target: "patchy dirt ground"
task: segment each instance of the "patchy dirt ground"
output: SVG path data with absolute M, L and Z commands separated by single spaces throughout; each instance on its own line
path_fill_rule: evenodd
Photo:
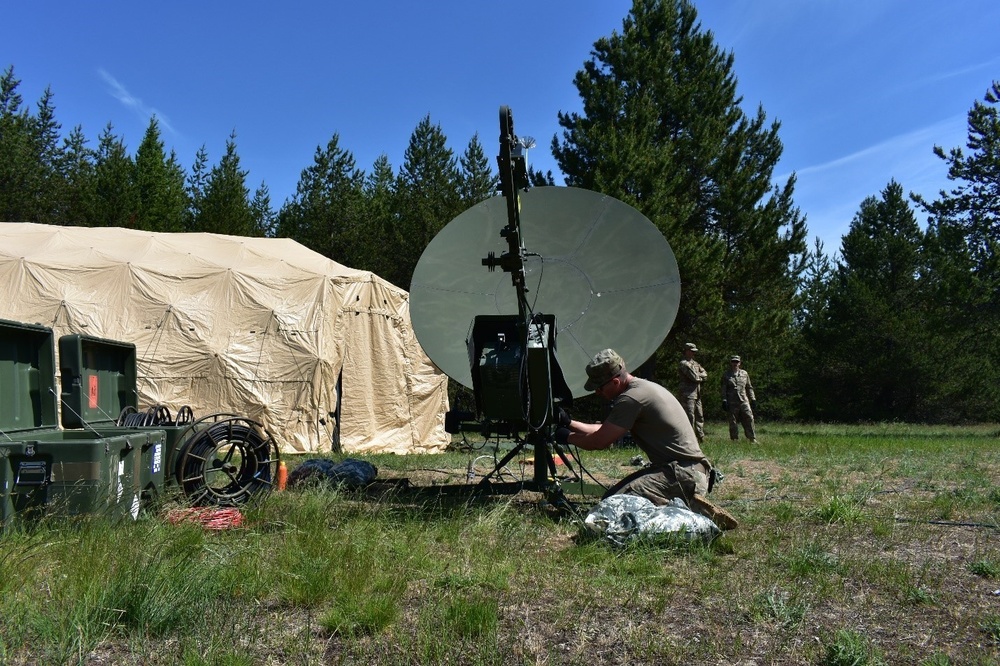
M 988 484 L 972 491 L 963 480 L 905 475 L 889 460 L 878 469 L 816 470 L 773 461 L 743 459 L 731 465 L 712 499 L 736 515 L 743 524 L 716 541 L 708 564 L 691 562 L 691 555 L 664 553 L 663 580 L 672 579 L 671 591 L 652 588 L 628 600 L 566 598 L 556 587 L 538 590 L 504 607 L 504 626 L 511 630 L 505 641 L 522 646 L 503 663 L 693 663 L 734 664 L 867 663 L 1000 664 L 1000 473 L 996 465 L 982 471 Z M 437 469 L 407 472 L 413 484 L 435 484 L 458 471 Z M 553 553 L 577 548 L 571 531 L 563 530 L 544 543 Z M 608 484 L 630 471 L 629 465 L 591 470 L 598 481 Z M 527 493 L 520 498 L 526 511 L 538 497 Z

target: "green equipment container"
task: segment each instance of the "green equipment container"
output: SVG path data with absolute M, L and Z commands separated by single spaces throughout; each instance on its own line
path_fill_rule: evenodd
M 166 405 L 157 405 L 140 412 L 138 406 L 136 347 L 130 343 L 75 334 L 61 337 L 59 343 L 62 390 L 62 426 L 67 429 L 84 429 L 110 436 L 152 429 L 165 433 L 166 445 L 143 450 L 140 477 L 143 494 L 149 498 L 168 485 L 178 484 L 190 503 L 203 506 L 238 506 L 257 493 L 269 491 L 276 479 L 279 458 L 276 444 L 257 422 L 232 414 L 214 414 L 196 421 L 190 407 L 182 407 L 174 419 Z
M 59 360 L 61 380 L 61 423 L 66 432 L 76 432 L 80 429 L 103 437 L 136 436 L 137 430 L 117 427 L 117 416 L 127 408 L 135 409 L 137 402 L 136 384 L 137 372 L 136 349 L 134 344 L 76 334 L 62 336 L 59 340 Z M 143 496 L 148 499 L 160 492 L 164 486 L 166 478 L 166 463 L 171 457 L 171 442 L 177 439 L 164 429 L 139 431 L 152 435 L 139 452 L 139 483 Z
M 140 508 L 144 451 L 149 459 L 165 446 L 165 433 L 161 431 L 137 431 L 106 436 L 94 430 L 60 431 L 57 420 L 59 395 L 56 390 L 53 330 L 43 326 L 0 320 L 0 460 L 0 481 L 3 495 L 0 499 L 0 517 L 5 522 L 18 515 L 32 516 L 52 512 L 71 514 L 101 514 L 118 517 L 137 517 Z

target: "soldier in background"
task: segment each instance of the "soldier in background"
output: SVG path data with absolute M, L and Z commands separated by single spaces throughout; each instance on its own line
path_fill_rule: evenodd
M 753 409 L 756 405 L 755 394 L 748 373 L 741 368 L 741 358 L 737 355 L 730 357 L 729 368 L 723 375 L 721 381 L 722 402 L 723 408 L 729 415 L 729 432 L 731 441 L 737 441 L 739 437 L 739 424 L 742 424 L 745 436 L 751 443 L 756 443 Z
M 695 344 L 689 342 L 684 345 L 684 357 L 679 364 L 680 383 L 679 388 L 680 399 L 689 420 L 693 427 L 699 443 L 704 442 L 704 416 L 701 395 L 703 383 L 707 377 L 707 372 L 695 359 L 695 354 L 698 350 Z

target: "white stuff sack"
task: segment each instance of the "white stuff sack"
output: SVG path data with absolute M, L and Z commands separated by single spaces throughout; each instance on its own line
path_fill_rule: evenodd
M 589 513 L 584 520 L 585 528 L 592 534 L 601 535 L 613 543 L 621 545 L 640 537 L 646 539 L 669 534 L 681 535 L 689 541 L 700 539 L 707 544 L 722 532 L 711 519 L 691 511 L 680 499 L 673 499 L 669 505 L 657 506 L 644 497 L 632 495 L 614 495 L 600 501 Z

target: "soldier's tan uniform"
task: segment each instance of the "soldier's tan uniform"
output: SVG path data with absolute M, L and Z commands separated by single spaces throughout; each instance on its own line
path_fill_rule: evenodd
M 729 419 L 729 432 L 731 440 L 736 441 L 739 437 L 739 425 L 742 424 L 746 438 L 752 442 L 756 442 L 753 413 L 750 402 L 756 400 L 750 378 L 747 372 L 739 367 L 741 360 L 739 356 L 733 356 L 730 360 L 730 367 L 723 375 L 721 381 L 722 400 L 726 402 Z
M 707 372 L 693 357 L 693 353 L 698 351 L 693 343 L 685 343 L 685 358 L 679 362 L 679 398 L 687 416 L 693 427 L 699 443 L 704 442 L 704 414 L 701 396 L 703 383 L 707 377 Z

